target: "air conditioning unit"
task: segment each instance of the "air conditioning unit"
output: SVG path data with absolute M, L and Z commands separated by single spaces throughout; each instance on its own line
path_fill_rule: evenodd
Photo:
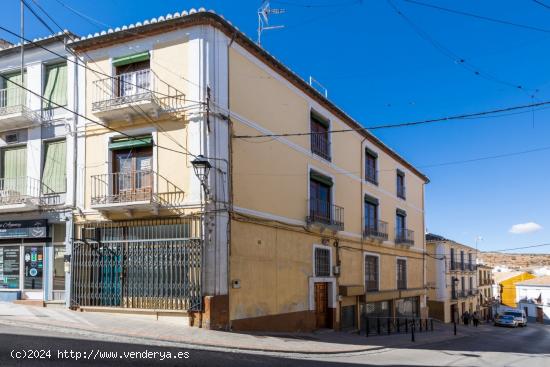
M 6 134 L 4 139 L 7 145 L 8 144 L 14 144 L 19 142 L 18 135 L 17 133 L 12 133 L 10 134 Z

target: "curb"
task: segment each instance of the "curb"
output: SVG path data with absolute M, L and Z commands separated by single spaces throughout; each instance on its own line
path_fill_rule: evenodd
M 168 343 L 173 347 L 182 347 L 190 349 L 203 350 L 208 350 L 220 352 L 247 352 L 251 354 L 274 355 L 293 355 L 291 356 L 337 355 L 368 354 L 368 352 L 378 352 L 382 350 L 386 350 L 406 347 L 411 348 L 417 346 L 431 345 L 450 341 L 467 337 L 471 335 L 458 335 L 452 339 L 436 340 L 421 342 L 414 342 L 401 343 L 389 346 L 382 346 L 378 345 L 359 348 L 353 350 L 335 351 L 320 351 L 269 349 L 258 348 L 236 347 L 203 343 L 170 340 L 161 338 L 154 338 L 143 336 L 134 336 L 126 334 L 114 333 L 98 331 L 81 328 L 69 328 L 61 326 L 40 323 L 38 324 L 27 321 L 19 321 L 0 319 L 0 324 L 18 327 L 17 326 L 34 329 L 52 331 L 67 334 L 73 334 L 98 338 L 98 341 L 102 341 L 102 337 L 107 336 L 124 339 L 130 343 L 142 342 L 151 343 L 156 346 L 167 346 Z

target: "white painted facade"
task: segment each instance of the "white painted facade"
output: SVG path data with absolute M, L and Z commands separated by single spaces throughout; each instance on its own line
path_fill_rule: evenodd
M 46 65 L 64 62 L 63 58 L 68 58 L 72 55 L 66 51 L 63 39 L 69 35 L 58 34 L 47 39 L 38 40 L 47 50 L 27 45 L 24 52 L 25 85 L 31 92 L 25 92 L 25 105 L 31 113 L 29 119 L 19 118 L 24 121 L 15 129 L 6 115 L 0 114 L 0 150 L 15 147 L 26 147 L 26 176 L 30 182 L 36 182 L 39 188 L 35 191 L 39 197 L 44 191 L 42 182 L 45 154 L 45 143 L 51 141 L 66 140 L 66 191 L 58 193 L 55 206 L 45 211 L 41 200 L 39 205 L 25 204 L 11 207 L 0 204 L 0 209 L 5 206 L 0 215 L 0 222 L 14 222 L 28 220 L 47 220 L 48 237 L 28 245 L 23 243 L 22 238 L 9 238 L 4 246 L 20 246 L 20 276 L 18 288 L 0 288 L 0 297 L 13 299 L 15 293 L 19 293 L 18 298 L 62 302 L 66 297 L 65 291 L 69 286 L 69 279 L 65 276 L 65 288 L 61 283 L 64 274 L 63 253 L 69 254 L 72 223 L 72 208 L 74 204 L 75 170 L 77 158 L 75 139 L 78 123 L 73 112 L 78 110 L 78 93 L 75 87 L 80 74 L 73 63 L 67 61 L 67 99 L 66 110 L 59 108 L 44 110 L 42 104 L 46 80 Z M 24 264 L 24 252 L 28 246 L 39 247 L 42 251 L 43 261 L 42 286 L 35 289 L 28 289 L 23 279 L 26 271 Z M 0 74 L 21 73 L 21 59 L 20 46 L 0 50 Z M 2 195 L 12 195 L 4 189 Z M 56 285 L 54 290 L 54 273 L 56 277 Z M 13 140 L 14 133 L 18 138 Z

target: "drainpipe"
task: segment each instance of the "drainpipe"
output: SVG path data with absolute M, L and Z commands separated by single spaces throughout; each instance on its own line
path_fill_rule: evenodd
M 363 172 L 364 166 L 365 153 L 364 152 L 363 145 L 368 137 L 365 136 L 362 140 L 360 146 L 360 158 L 361 166 L 359 170 L 360 174 L 359 173 L 360 178 L 359 182 L 360 186 L 360 199 L 361 215 L 360 220 L 361 242 L 361 250 L 360 257 L 361 255 L 360 263 L 364 265 L 364 239 L 363 232 L 364 228 L 363 223 L 365 214 L 364 211 L 363 183 L 363 180 L 365 172 Z M 365 303 L 365 311 L 366 313 L 367 294 L 367 290 L 365 285 L 364 293 Z M 359 333 L 361 327 L 360 323 L 361 319 L 361 315 L 359 315 Z M 360 302 L 356 302 L 358 303 L 358 315 L 359 311 Z

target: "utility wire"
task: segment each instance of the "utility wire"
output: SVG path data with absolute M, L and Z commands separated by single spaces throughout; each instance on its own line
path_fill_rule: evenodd
M 100 72 L 91 68 L 86 65 L 70 59 L 65 56 L 54 51 L 48 48 L 43 46 L 38 43 L 24 37 L 22 37 L 16 33 L 0 25 L 0 30 L 10 34 L 16 37 L 21 38 L 26 42 L 42 49 L 57 56 L 62 59 L 84 68 L 93 72 L 95 72 L 110 79 L 112 79 L 131 86 L 139 88 L 152 93 L 156 95 L 160 95 L 164 97 L 174 97 L 161 92 L 156 92 L 138 85 L 134 83 L 121 79 L 119 80 L 116 78 L 103 72 Z M 189 100 L 190 99 L 185 98 L 186 101 L 192 102 L 200 104 L 204 104 L 205 102 Z
M 56 0 L 59 4 L 74 14 L 89 22 L 91 25 L 114 29 L 116 27 L 100 21 L 85 14 L 67 5 L 60 0 Z M 199 88 L 199 89 L 203 88 L 198 84 L 194 82 L 175 72 L 170 68 L 152 60 L 154 64 L 162 68 L 173 75 Z M 142 39 L 147 37 L 135 31 L 129 29 L 123 30 L 121 28 L 120 32 L 132 35 Z
M 272 3 L 290 6 L 308 8 L 320 8 L 343 7 L 358 4 L 362 4 L 364 0 L 355 0 L 344 2 L 343 1 L 323 4 L 319 3 L 313 4 L 305 4 L 288 1 L 273 0 Z
M 549 105 L 550 101 L 542 101 L 539 102 L 502 108 L 498 109 L 489 110 L 473 113 L 454 115 L 446 117 L 436 118 L 416 121 L 392 124 L 375 125 L 370 127 L 364 127 L 352 129 L 344 129 L 330 130 L 323 132 L 300 132 L 292 133 L 270 134 L 246 135 L 234 135 L 233 139 L 247 139 L 258 138 L 279 137 L 302 136 L 324 134 L 340 133 L 349 132 L 354 132 L 384 129 L 406 127 L 456 120 L 491 115 L 497 113 L 507 112 Z
M 510 87 L 514 89 L 525 90 L 523 86 L 503 80 L 489 73 L 482 71 L 476 66 L 458 55 L 445 46 L 438 42 L 426 32 L 410 19 L 407 15 L 402 12 L 392 0 L 387 0 L 387 2 L 390 6 L 411 28 L 416 33 L 422 38 L 432 45 L 433 47 L 443 55 L 452 60 L 455 64 L 460 66 L 475 75 L 494 82 Z
M 130 105 L 133 111 L 147 120 L 161 131 L 164 132 L 167 137 L 178 146 L 185 151 L 195 158 L 197 158 L 197 156 L 189 152 L 185 146 L 184 146 L 174 138 L 172 137 L 170 133 L 165 130 L 162 126 L 155 121 L 138 105 L 134 106 Z M 52 33 L 55 33 L 41 17 L 37 14 L 26 4 L 25 0 L 22 0 L 27 7 L 41 23 L 45 25 Z M 63 29 L 41 6 L 40 8 L 43 13 L 55 24 L 63 31 Z M 95 76 L 99 75 L 100 72 L 94 71 Z M 87 56 L 92 62 L 96 62 L 88 55 Z M 36 4 L 36 0 L 31 0 Z M 100 68 L 103 73 L 105 73 L 103 69 Z
M 498 19 L 476 14 L 444 7 L 415 0 L 402 0 L 404 1 L 413 4 L 434 9 L 446 12 L 465 16 L 487 21 L 516 27 L 536 31 L 546 33 L 550 33 L 550 29 L 539 28 L 539 27 L 522 24 L 517 23 L 505 20 Z
M 550 6 L 541 1 L 537 0 L 531 0 L 534 2 L 548 9 L 550 9 Z
M 38 97 L 56 107 L 60 108 L 69 112 L 75 115 L 92 123 L 117 133 L 132 140 L 145 142 L 148 143 L 150 142 L 138 137 L 132 136 L 126 133 L 102 123 L 94 120 L 75 111 L 67 107 L 57 103 L 48 98 L 45 97 L 20 84 L 8 79 L 5 75 L 0 74 L 0 78 L 10 82 L 11 84 L 24 90 Z M 154 142 L 153 145 L 159 148 L 181 154 L 186 155 L 192 155 L 192 154 L 185 152 L 162 146 Z

